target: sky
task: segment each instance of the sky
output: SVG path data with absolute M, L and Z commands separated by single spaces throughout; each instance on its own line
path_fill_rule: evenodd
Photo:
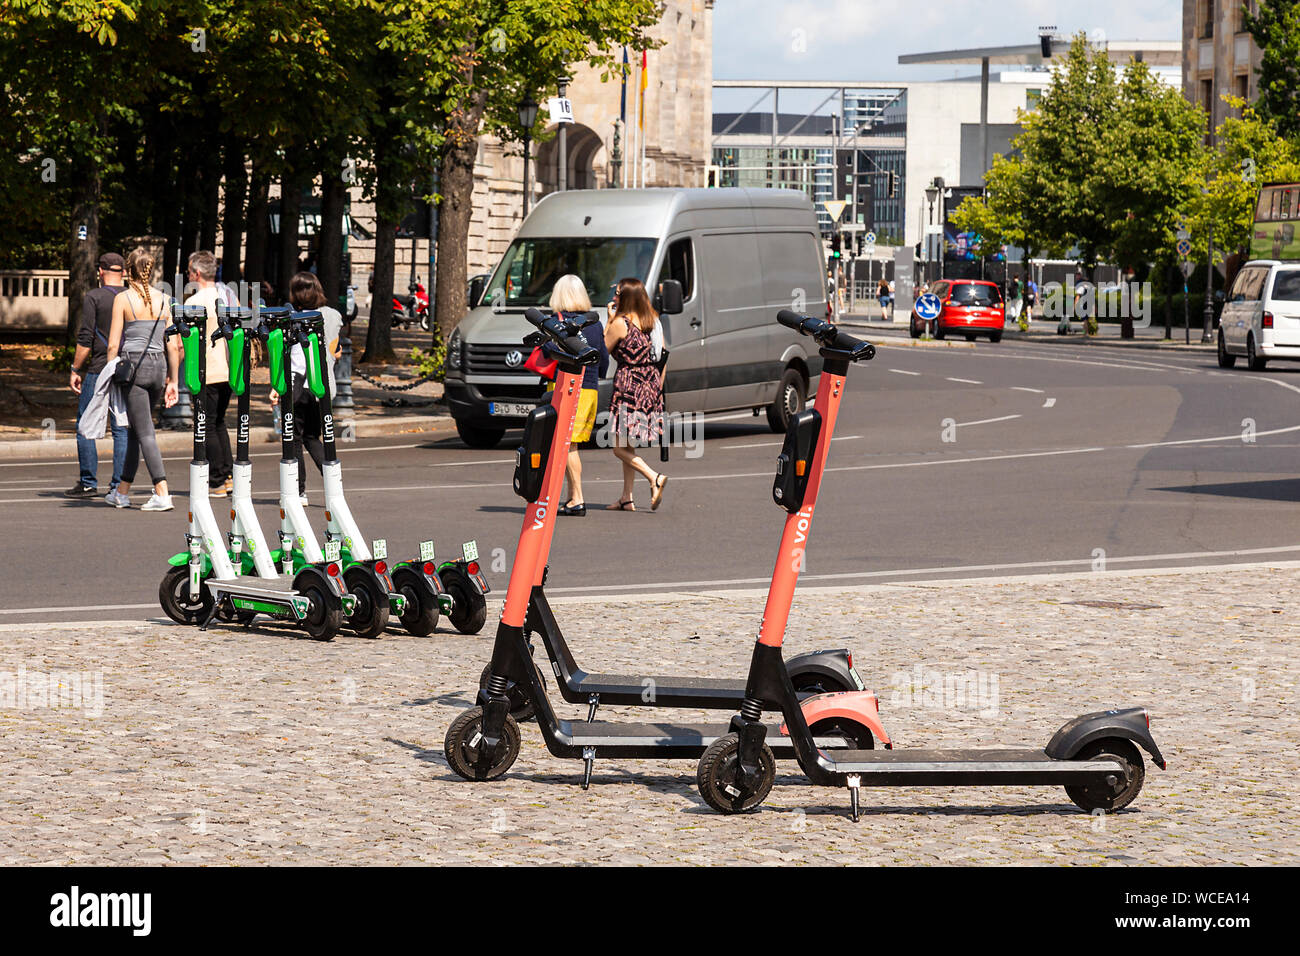
M 716 0 L 713 23 L 713 70 L 715 79 L 941 80 L 978 71 L 978 67 L 899 66 L 897 59 L 900 54 L 977 47 L 1036 43 L 1039 26 L 1055 26 L 1058 33 L 1069 34 L 1082 30 L 1092 36 L 1123 40 L 1181 40 L 1181 0 L 1089 0 L 1085 2 L 1036 2 L 1032 0 L 946 0 Z M 731 109 L 724 91 L 715 91 L 715 109 Z

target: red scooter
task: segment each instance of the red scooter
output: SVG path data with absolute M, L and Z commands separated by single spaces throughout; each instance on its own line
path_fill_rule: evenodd
M 400 295 L 394 294 L 392 306 L 392 327 L 410 328 L 412 324 L 418 322 L 421 330 L 429 331 L 429 301 L 427 291 L 422 283 L 416 282 L 414 295 Z

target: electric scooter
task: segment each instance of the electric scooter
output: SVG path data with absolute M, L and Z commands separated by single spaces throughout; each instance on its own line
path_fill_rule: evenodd
M 694 724 L 682 722 L 636 723 L 589 720 L 575 723 L 557 718 L 533 660 L 525 629 L 531 594 L 556 517 L 554 504 L 559 500 L 584 368 L 600 358 L 580 334 L 581 324 L 530 310 L 524 315 L 558 346 L 557 384 L 550 404 L 536 407 L 526 419 L 522 445 L 517 449 L 513 481 L 515 492 L 528 502 L 492 656 L 487 686 L 478 692 L 478 705 L 462 713 L 447 729 L 444 752 L 450 768 L 467 780 L 492 780 L 509 770 L 519 753 L 520 735 L 517 721 L 510 714 L 509 684 L 521 685 L 532 704 L 543 740 L 552 755 L 584 761 L 583 790 L 589 786 L 596 755 L 652 759 L 683 759 L 699 757 L 714 740 L 729 733 L 727 724 Z M 871 747 L 874 739 L 890 741 L 873 709 L 852 722 L 827 709 L 827 733 L 815 737 L 821 747 Z M 782 746 L 779 730 L 773 726 L 773 751 L 784 758 L 797 756 L 792 746 Z M 875 703 L 875 696 L 867 691 L 838 695 Z
M 1129 804 L 1138 795 L 1146 775 L 1139 745 L 1162 770 L 1166 764 L 1150 733 L 1147 710 L 1133 708 L 1086 714 L 1064 724 L 1043 749 L 973 750 L 855 750 L 828 752 L 818 745 L 808 723 L 824 706 L 862 713 L 869 705 L 851 695 L 832 695 L 800 703 L 781 655 L 782 641 L 850 364 L 872 357 L 873 347 L 839 330 L 832 322 L 783 310 L 776 318 L 783 325 L 816 339 L 824 362 L 814 407 L 792 417 L 778 462 L 772 497 L 788 513 L 757 641 L 752 655 L 745 700 L 731 724 L 732 732 L 711 743 L 698 762 L 697 779 L 702 797 L 712 808 L 724 813 L 738 813 L 758 806 L 769 793 L 775 778 L 774 750 L 767 745 L 768 728 L 761 720 L 761 711 L 776 705 L 782 711 L 789 740 L 810 783 L 820 786 L 845 786 L 849 789 L 851 818 L 858 821 L 860 786 L 967 786 L 1062 785 L 1070 799 L 1084 811 L 1115 811 Z
M 232 514 L 236 522 L 231 540 L 232 552 L 227 552 L 208 494 L 209 465 L 206 459 L 206 417 L 200 397 L 205 379 L 207 309 L 203 306 L 173 305 L 173 323 L 164 334 L 179 336 L 184 354 L 181 370 L 193 401 L 193 455 L 189 470 L 189 522 L 186 553 L 173 558 L 159 588 L 160 603 L 168 616 L 180 623 L 197 623 L 204 630 L 218 614 L 247 622 L 260 613 L 293 623 L 317 640 L 332 640 L 341 625 L 345 610 L 353 609 L 355 600 L 343 583 L 337 555 L 319 555 L 317 560 L 284 577 L 277 575 L 251 507 L 251 467 L 247 460 L 248 376 L 248 344 L 243 328 L 232 334 L 232 382 L 240 383 L 239 402 L 240 432 L 240 463 L 234 467 L 237 499 Z M 289 436 L 284 441 L 284 456 L 291 459 L 291 423 Z M 251 568 L 255 575 L 241 573 Z
M 294 343 L 301 346 L 305 361 L 304 385 L 321 402 L 321 428 L 327 466 L 331 465 L 341 488 L 330 407 L 329 382 L 323 354 L 323 319 L 318 311 L 295 312 L 285 306 L 260 309 L 259 333 L 267 342 L 271 388 L 281 396 L 283 441 L 287 452 L 280 464 L 280 547 L 274 556 L 288 575 L 297 567 L 319 563 L 322 553 L 298 493 L 298 466 L 295 448 L 291 453 L 293 428 L 297 427 L 293 410 L 293 378 L 291 353 Z M 343 567 L 342 577 L 347 591 L 357 602 L 346 623 L 359 637 L 375 638 L 384 633 L 391 612 L 400 615 L 406 611 L 406 597 L 395 588 L 385 560 L 374 556 L 358 533 L 349 542 L 352 552 L 343 560 L 343 536 L 327 532 L 326 547 L 338 551 Z
M 322 468 L 325 501 L 326 541 L 339 541 L 344 567 L 366 566 L 391 583 L 389 599 L 402 599 L 390 609 L 399 616 L 404 628 L 413 635 L 426 636 L 434 632 L 440 613 L 447 613 L 460 631 L 471 634 L 481 629 L 486 616 L 486 594 L 490 589 L 477 568 L 477 543 L 465 543 L 460 560 L 436 564 L 432 541 L 421 542 L 419 557 L 388 565 L 387 539 L 377 539 L 368 547 L 345 497 L 341 464 L 337 458 L 327 357 L 324 347 L 309 355 L 322 390 L 318 392 L 324 457 Z M 323 341 L 323 322 L 318 313 L 299 313 L 299 318 L 305 331 Z M 444 579 L 456 590 L 444 586 Z

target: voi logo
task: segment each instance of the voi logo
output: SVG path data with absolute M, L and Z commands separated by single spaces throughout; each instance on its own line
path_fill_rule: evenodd
M 795 541 L 796 544 L 802 544 L 806 542 L 811 521 L 812 512 L 810 508 L 800 511 L 797 517 Z
M 547 512 L 549 499 L 543 498 L 535 502 L 535 508 L 533 526 L 533 530 L 537 531 L 542 530 Z

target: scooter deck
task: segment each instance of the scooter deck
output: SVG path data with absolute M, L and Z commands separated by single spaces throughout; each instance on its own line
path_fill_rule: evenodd
M 859 776 L 862 786 L 888 786 L 1021 785 L 1083 783 L 1095 782 L 1124 771 L 1118 762 L 1106 758 L 1090 760 L 1064 760 L 1051 758 L 1042 749 L 1000 750 L 893 749 L 889 750 L 841 750 L 822 754 L 833 773 Z
M 204 581 L 212 591 L 249 597 L 262 597 L 267 599 L 288 602 L 291 596 L 297 593 L 294 589 L 292 579 L 283 577 L 272 579 L 249 576 L 240 576 L 232 578 L 209 578 Z
M 586 722 L 558 720 L 553 735 L 562 747 L 578 749 L 592 747 L 602 757 L 630 757 L 676 759 L 697 759 L 714 741 L 732 732 L 729 723 L 694 724 L 681 722 L 630 723 L 607 721 Z M 768 744 L 777 758 L 794 759 L 795 752 L 789 738 L 781 734 L 778 725 L 768 725 Z M 849 743 L 838 734 L 816 738 L 817 746 L 825 748 L 845 747 Z

